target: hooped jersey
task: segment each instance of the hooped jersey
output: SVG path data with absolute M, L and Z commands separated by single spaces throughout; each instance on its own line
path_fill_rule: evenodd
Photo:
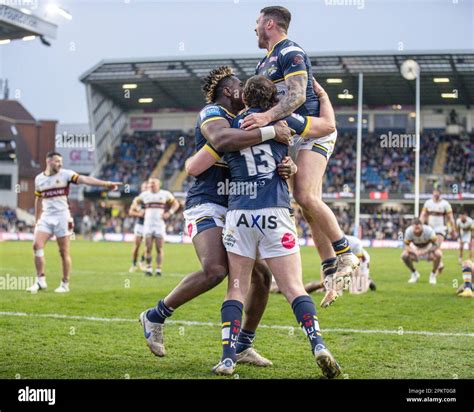
M 452 213 L 452 209 L 450 203 L 444 199 L 440 199 L 437 203 L 432 199 L 428 199 L 425 203 L 422 209 L 428 213 L 428 225 L 434 228 L 441 227 L 445 226 L 445 217 L 450 213 Z
M 405 230 L 404 243 L 409 246 L 412 242 L 416 247 L 422 248 L 426 246 L 430 243 L 433 243 L 437 241 L 437 236 L 433 228 L 427 225 L 423 225 L 423 229 L 421 234 L 417 235 L 414 233 L 413 226 L 410 226 Z
M 146 225 L 161 224 L 163 221 L 163 214 L 166 208 L 169 207 L 174 200 L 175 199 L 171 192 L 161 189 L 159 191 L 155 192 L 150 191 L 150 190 L 143 192 L 138 196 L 139 202 L 145 210 L 144 219 L 144 224 Z
M 290 200 L 287 182 L 278 175 L 277 166 L 288 153 L 288 146 L 271 139 L 248 148 L 233 152 L 225 153 L 225 159 L 230 169 L 231 180 L 227 189 L 229 196 L 229 210 L 238 209 L 251 209 L 255 210 L 272 207 L 290 208 Z M 304 135 L 310 126 L 310 118 L 294 114 L 284 119 L 297 134 Z M 239 128 L 244 118 L 251 113 L 261 112 L 261 109 L 249 109 L 242 113 L 234 119 L 232 127 Z
M 61 215 L 70 214 L 68 199 L 69 189 L 69 185 L 72 183 L 77 184 L 79 176 L 78 174 L 71 170 L 61 168 L 58 173 L 51 175 L 47 175 L 43 172 L 35 177 L 35 196 L 42 199 L 42 215 L 48 216 L 53 215 Z
M 312 82 L 313 74 L 311 62 L 306 53 L 297 43 L 285 38 L 276 44 L 259 63 L 256 68 L 256 74 L 264 76 L 272 81 L 276 85 L 280 100 L 288 91 L 285 80 L 292 76 L 307 73 L 308 79 L 306 89 L 306 99 L 305 103 L 295 110 L 295 113 L 305 116 L 312 116 L 319 117 L 320 104 L 318 98 L 313 89 Z
M 195 131 L 195 136 L 196 152 L 203 148 L 212 154 L 218 160 L 215 164 L 195 178 L 192 187 L 188 190 L 185 205 L 185 210 L 200 204 L 209 203 L 214 203 L 222 206 L 227 207 L 228 203 L 228 196 L 223 189 L 230 178 L 229 169 L 226 163 L 221 158 L 224 153 L 218 153 L 206 139 L 201 130 L 204 125 L 215 120 L 227 120 L 231 126 L 235 116 L 221 106 L 216 104 L 209 104 L 202 109 L 198 116 Z

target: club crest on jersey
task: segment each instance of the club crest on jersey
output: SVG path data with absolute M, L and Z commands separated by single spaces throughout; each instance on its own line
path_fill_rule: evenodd
M 296 54 L 298 55 L 294 56 L 292 66 L 293 67 L 297 66 L 303 63 L 304 61 L 304 59 L 302 55 L 300 54 Z

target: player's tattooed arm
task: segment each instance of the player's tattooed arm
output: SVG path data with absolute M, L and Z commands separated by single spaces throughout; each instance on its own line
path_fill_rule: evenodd
M 278 104 L 266 112 L 262 113 L 252 113 L 244 119 L 242 126 L 245 130 L 252 130 L 258 127 L 262 127 L 274 121 L 287 117 L 303 104 L 306 102 L 306 90 L 308 79 L 307 73 L 297 75 L 288 77 L 285 81 L 285 84 L 288 90 L 285 96 L 280 100 Z
M 267 139 L 263 134 L 264 132 L 260 129 L 255 129 L 251 131 L 246 131 L 241 129 L 229 127 L 228 121 L 222 120 L 217 120 L 205 124 L 201 129 L 207 141 L 219 152 L 227 152 L 238 151 L 252 146 L 258 144 Z M 273 138 L 280 143 L 289 144 L 291 137 L 291 131 L 284 122 L 279 122 L 269 128 L 273 127 Z
M 92 186 L 102 186 L 108 188 L 112 190 L 117 190 L 119 186 L 123 185 L 123 183 L 121 182 L 116 182 L 106 181 L 99 179 L 95 178 L 91 176 L 80 175 L 77 180 L 77 184 L 84 184 Z

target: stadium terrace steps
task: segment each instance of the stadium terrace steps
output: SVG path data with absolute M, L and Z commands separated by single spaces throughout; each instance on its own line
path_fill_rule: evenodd
M 448 154 L 448 148 L 450 144 L 449 142 L 440 142 L 438 145 L 433 167 L 432 173 L 437 174 L 443 174 L 444 172 L 444 167 L 446 163 Z
M 177 147 L 177 143 L 171 143 L 167 148 L 161 157 L 159 161 L 152 172 L 150 176 L 152 178 L 158 178 L 162 179 L 163 175 L 164 168 L 169 161 L 173 155 Z
M 187 176 L 186 170 L 184 169 L 183 169 L 174 174 L 170 180 L 170 184 L 169 186 L 171 191 L 174 192 L 182 191 L 183 189 L 183 184 Z

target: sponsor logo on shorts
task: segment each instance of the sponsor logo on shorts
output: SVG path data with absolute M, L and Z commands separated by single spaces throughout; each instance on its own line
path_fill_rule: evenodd
M 282 236 L 281 241 L 281 243 L 284 248 L 288 249 L 292 249 L 296 244 L 296 240 L 295 236 L 291 233 L 286 233 Z
M 277 220 L 277 216 L 273 215 L 269 216 L 263 215 L 250 215 L 251 220 L 250 222 L 248 218 L 244 212 L 239 217 L 236 226 L 244 226 L 250 228 L 257 228 L 264 235 L 263 229 L 276 229 L 278 225 Z
M 228 231 L 223 234 L 223 240 L 224 246 L 228 247 L 232 247 L 235 245 L 236 239 L 233 235 L 233 233 L 232 231 Z

